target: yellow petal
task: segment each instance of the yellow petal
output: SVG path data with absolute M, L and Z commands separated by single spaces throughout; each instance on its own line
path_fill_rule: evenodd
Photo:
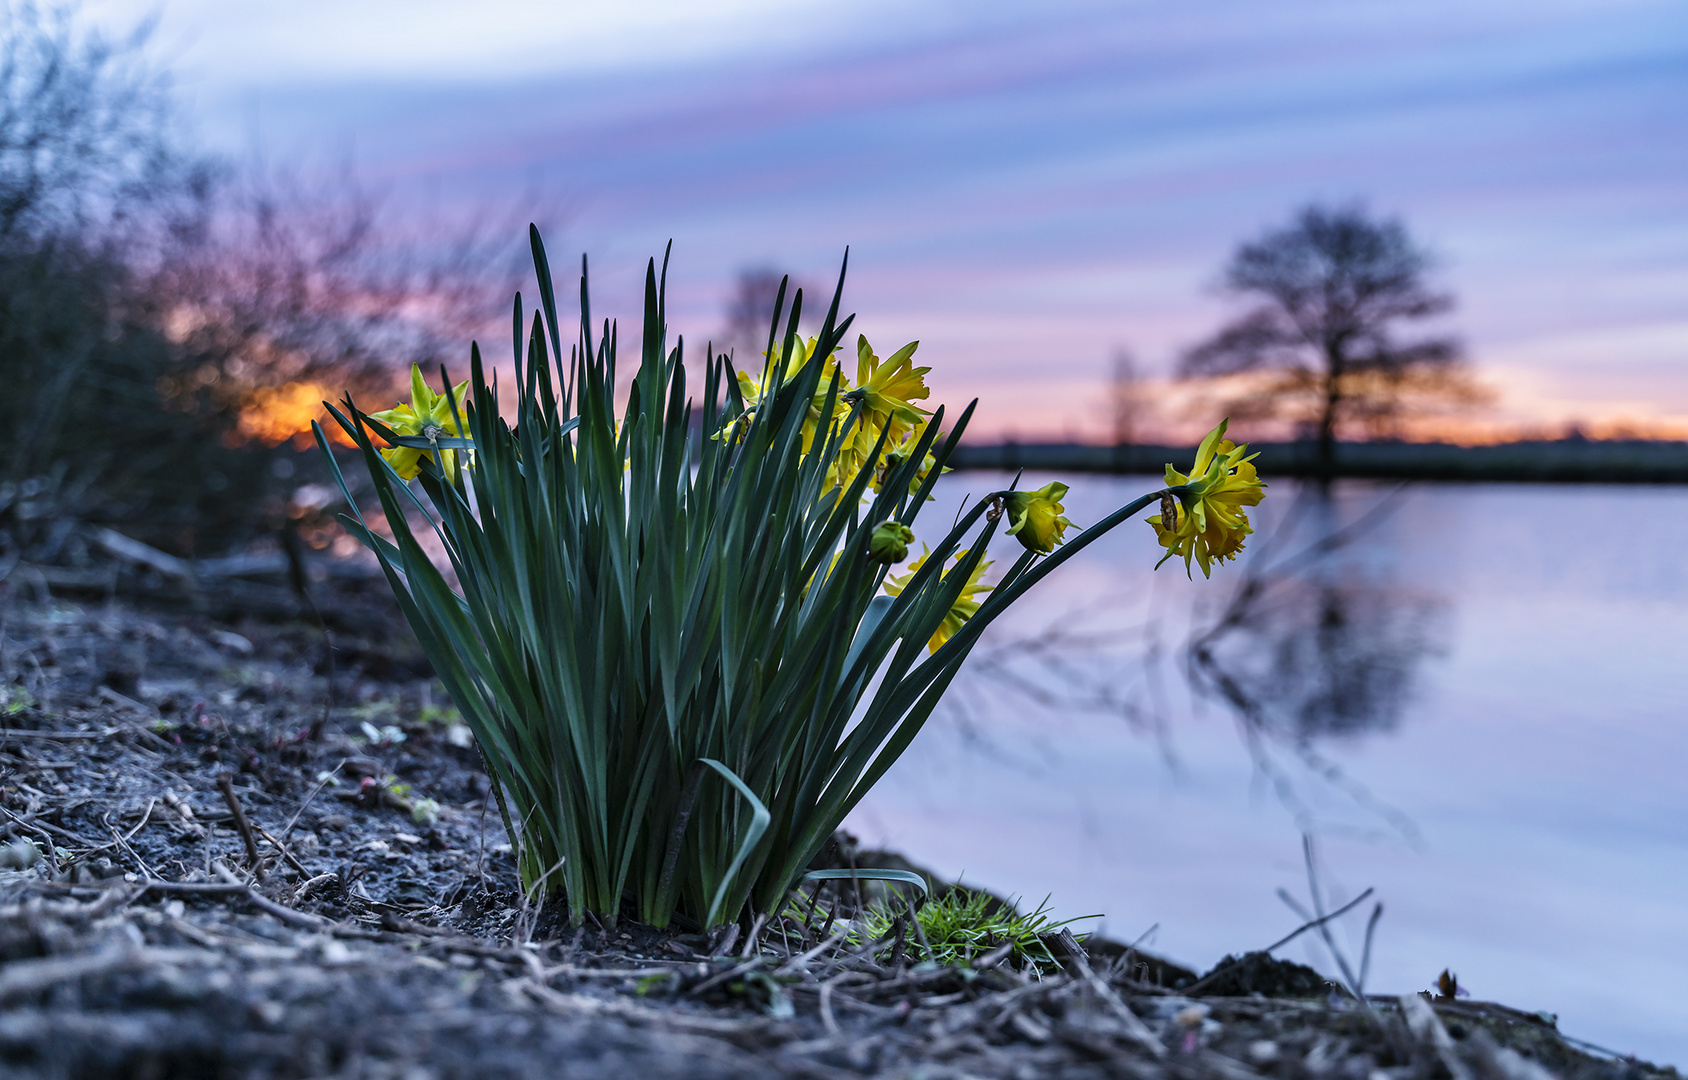
M 1191 476 L 1200 476 L 1206 473 L 1212 461 L 1216 449 L 1223 437 L 1228 425 L 1228 417 L 1206 435 L 1199 447 L 1193 467 L 1191 471 Z
M 394 408 L 373 414 L 369 414 L 371 419 L 387 427 L 397 434 L 404 435 L 418 435 L 421 430 L 421 420 L 409 405 L 401 403 Z
M 417 364 L 413 363 L 411 375 L 412 407 L 419 416 L 427 416 L 431 414 L 435 396 L 427 385 Z

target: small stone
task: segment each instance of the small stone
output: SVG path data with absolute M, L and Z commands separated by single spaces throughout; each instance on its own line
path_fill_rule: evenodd
M 320 957 L 323 964 L 332 966 L 345 964 L 353 961 L 354 955 L 348 947 L 337 940 L 330 939 L 323 942 L 319 950 Z
M 252 654 L 255 648 L 252 642 L 241 635 L 232 632 L 221 630 L 213 630 L 208 635 L 209 641 L 218 647 L 242 656 Z
M 251 1011 L 255 1019 L 261 1024 L 268 1027 L 274 1027 L 280 1024 L 286 1015 L 286 1009 L 284 1005 L 275 1001 L 261 1001 L 252 1004 Z
M 1259 1065 L 1269 1064 L 1277 1059 L 1279 1055 L 1279 1049 L 1277 1043 L 1272 1040 L 1266 1039 L 1252 1042 L 1248 1047 L 1247 1054 L 1250 1061 Z

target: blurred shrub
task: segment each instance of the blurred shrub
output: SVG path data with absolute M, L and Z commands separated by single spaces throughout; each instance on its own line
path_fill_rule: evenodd
M 102 522 L 179 555 L 207 554 L 272 530 L 284 521 L 289 494 L 321 466 L 304 449 L 321 400 L 349 388 L 372 400 L 394 396 L 392 372 L 435 360 L 493 309 L 481 300 L 507 294 L 514 262 L 494 257 L 477 228 L 462 229 L 456 241 L 406 245 L 381 221 L 381 202 L 348 178 L 314 186 L 283 175 L 245 175 L 187 147 L 173 118 L 167 77 L 147 60 L 144 33 L 113 43 L 80 26 L 72 10 L 43 11 L 29 5 L 0 10 L 0 379 L 7 388 L 12 421 L 0 433 L 0 556 L 45 561 L 75 556 L 58 523 L 68 518 Z

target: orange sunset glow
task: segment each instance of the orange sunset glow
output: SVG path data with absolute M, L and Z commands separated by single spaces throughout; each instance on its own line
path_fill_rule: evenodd
M 313 442 L 312 421 L 322 422 L 329 441 L 342 446 L 353 445 L 337 424 L 327 423 L 328 415 L 322 403 L 333 395 L 333 391 L 314 381 L 297 381 L 274 387 L 261 387 L 253 391 L 238 415 L 236 433 L 241 442 L 256 441 L 273 448 L 291 440 L 295 449 L 308 449 Z

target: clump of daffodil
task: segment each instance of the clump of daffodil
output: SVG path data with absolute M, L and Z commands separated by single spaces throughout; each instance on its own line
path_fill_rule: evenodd
M 981 560 L 975 567 L 937 630 L 928 641 L 929 652 L 934 653 L 959 630 L 981 607 L 978 597 L 990 591 L 992 587 L 980 585 L 980 580 L 987 568 L 992 565 L 991 561 Z M 909 565 L 907 573 L 901 576 L 887 576 L 884 585 L 885 592 L 894 597 L 905 589 L 930 556 L 930 551 L 923 548 L 923 554 Z M 954 558 L 959 563 L 967 554 L 967 548 L 955 553 Z M 940 581 L 956 568 L 952 567 L 940 574 Z
M 345 528 L 371 550 L 484 759 L 525 897 L 559 892 L 573 918 L 715 928 L 782 909 L 795 888 L 830 875 L 807 870 L 850 810 L 907 748 L 993 620 L 1086 546 L 1161 502 L 1168 549 L 1208 564 L 1239 547 L 1260 485 L 1245 457 L 1214 433 L 1189 477 L 1169 471 L 1167 484 L 1075 529 L 1062 514 L 1066 486 L 990 491 L 942 523 L 915 524 L 974 411 L 933 407 L 914 342 L 882 358 L 864 338 L 847 365 L 841 280 L 816 338 L 790 338 L 739 373 L 730 357 L 708 350 L 701 400 L 688 390 L 688 366 L 666 322 L 665 271 L 647 262 L 639 365 L 630 385 L 616 381 L 617 335 L 592 319 L 583 263 L 578 338 L 562 322 L 538 230 L 529 230 L 540 299 L 528 339 L 513 342 L 514 408 L 502 408 L 486 365 L 472 349 L 468 385 L 431 391 L 415 370 L 410 403 L 370 417 L 350 400 L 329 413 L 355 445 L 386 515 L 371 522 L 353 504 Z M 1007 529 L 1024 550 L 997 570 L 985 547 Z M 316 438 L 342 490 L 351 490 L 324 431 Z M 777 303 L 770 326 L 795 325 L 799 301 Z M 438 534 L 453 557 L 446 567 L 422 538 Z M 392 512 L 426 497 L 426 515 Z M 915 529 L 934 546 L 913 551 Z M 695 442 L 698 420 L 713 437 Z M 435 809 L 415 799 L 417 819 Z
M 1181 473 L 1168 463 L 1164 477 L 1173 497 L 1163 502 L 1163 513 L 1147 519 L 1167 553 L 1156 566 L 1175 556 L 1182 556 L 1190 575 L 1192 559 L 1211 577 L 1211 564 L 1234 558 L 1244 545 L 1244 538 L 1253 532 L 1243 508 L 1260 504 L 1264 485 L 1259 480 L 1246 445 L 1239 447 L 1224 438 L 1229 420 L 1225 420 L 1202 440 L 1189 475 Z M 1165 521 L 1169 509 L 1176 519 L 1172 522 Z
M 393 409 L 371 414 L 370 418 L 386 426 L 396 435 L 421 437 L 435 443 L 440 438 L 469 437 L 469 431 L 461 427 L 450 402 L 455 399 L 459 412 L 467 409 L 467 380 L 452 389 L 451 396 L 434 393 L 424 380 L 418 365 L 413 364 L 411 375 L 412 397 L 410 404 L 400 403 Z M 407 481 L 417 477 L 423 457 L 436 455 L 442 471 L 455 478 L 458 469 L 457 452 L 450 449 L 428 449 L 406 446 L 395 446 L 379 451 L 400 477 Z
M 1045 554 L 1052 552 L 1055 546 L 1063 542 L 1065 530 L 1073 523 L 1063 515 L 1064 507 L 1060 501 L 1069 490 L 1067 484 L 1052 482 L 1034 491 L 1013 491 L 1004 497 L 1004 507 L 1010 523 L 1007 533 L 1014 536 L 1029 550 Z
M 896 521 L 886 521 L 877 526 L 870 535 L 868 553 L 871 560 L 889 565 L 898 563 L 907 557 L 907 548 L 914 538 L 914 533 L 907 525 Z

